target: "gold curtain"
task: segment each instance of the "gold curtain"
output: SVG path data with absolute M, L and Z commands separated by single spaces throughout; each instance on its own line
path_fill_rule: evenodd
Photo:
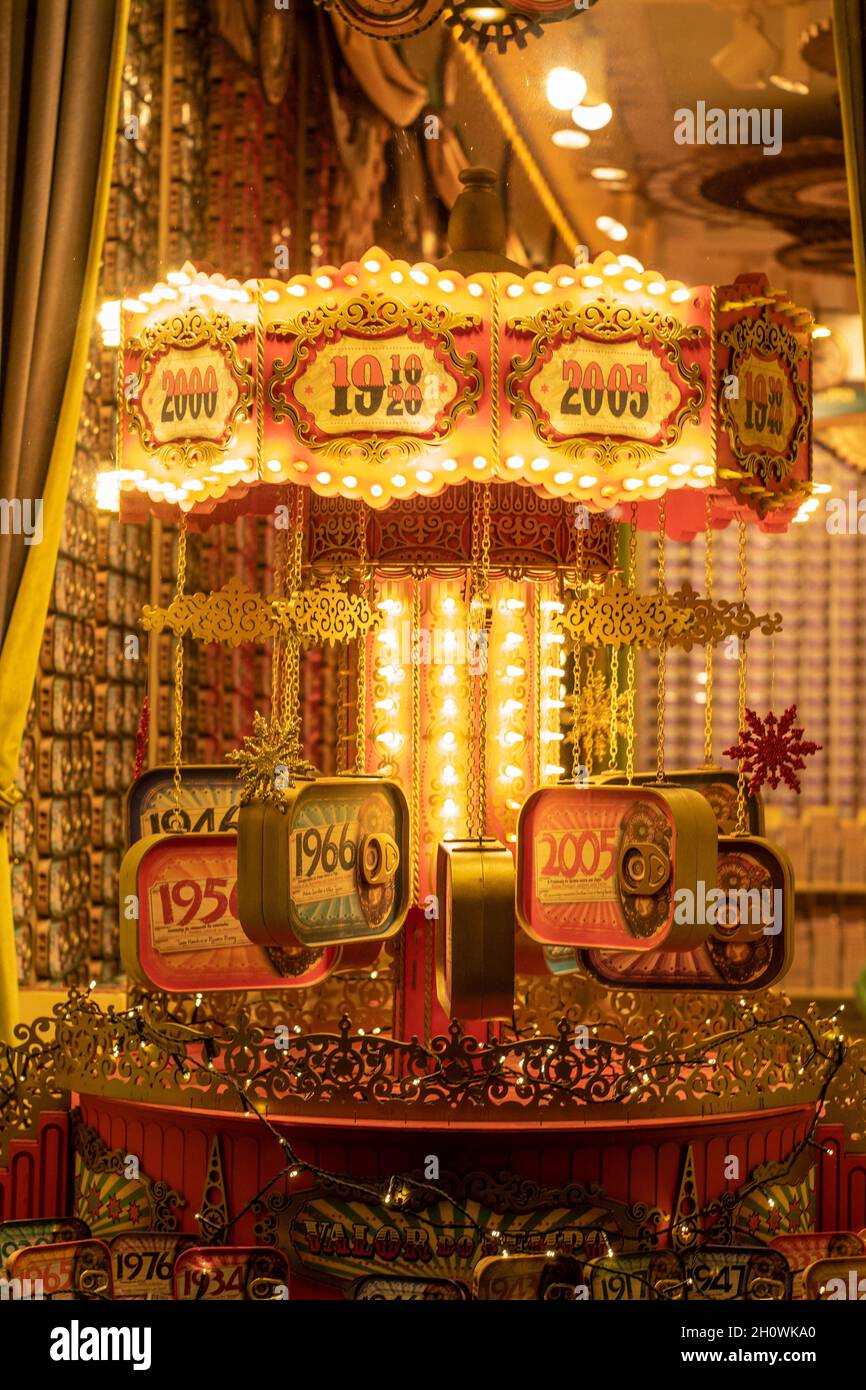
M 866 344 L 866 0 L 834 0 L 834 38 L 839 89 L 841 104 L 854 255 L 861 320 Z
M 0 1038 L 9 1039 L 17 1019 L 17 980 L 6 825 L 8 810 L 17 798 L 14 782 L 51 591 L 76 440 L 91 337 L 118 118 L 129 0 L 6 0 L 0 7 L 0 261 L 2 265 L 0 363 L 0 490 L 6 498 L 41 499 L 42 541 L 25 546 L 23 536 L 0 536 L 0 838 Z

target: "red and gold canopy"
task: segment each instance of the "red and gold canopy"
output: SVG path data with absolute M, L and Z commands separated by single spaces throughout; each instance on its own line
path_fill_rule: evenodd
M 464 481 L 511 481 L 599 512 L 636 502 L 640 525 L 656 526 L 659 499 L 665 496 L 669 534 L 686 538 L 703 528 L 709 492 L 716 526 L 744 516 L 767 530 L 784 530 L 811 493 L 811 316 L 771 288 L 763 275 L 740 276 L 732 285 L 687 287 L 608 252 L 589 264 L 521 274 L 511 268 L 470 273 L 405 262 L 374 248 L 360 260 L 283 280 L 229 281 L 186 267 L 135 300 L 124 300 L 121 315 L 122 384 L 117 473 L 124 517 L 182 509 L 203 525 L 247 511 L 271 511 L 283 484 L 298 483 L 323 496 L 360 499 L 378 510 L 395 500 L 432 495 Z

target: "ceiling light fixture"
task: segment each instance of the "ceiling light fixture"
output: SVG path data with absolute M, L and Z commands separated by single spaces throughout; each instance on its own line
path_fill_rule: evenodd
M 606 215 L 602 215 L 596 219 L 596 227 L 612 240 L 617 242 L 624 241 L 628 236 L 628 231 L 626 227 L 615 219 Z
M 591 169 L 591 177 L 599 181 L 609 182 L 626 180 L 628 176 L 627 171 L 620 168 L 609 166 L 599 166 Z
M 586 95 L 588 85 L 582 74 L 573 69 L 557 66 L 548 73 L 546 88 L 548 100 L 557 110 L 570 110 L 580 105 Z
M 585 149 L 590 143 L 590 137 L 582 131 L 565 128 L 555 131 L 552 135 L 552 142 L 560 148 L 575 149 Z
M 606 101 L 594 106 L 576 105 L 572 111 L 572 118 L 576 125 L 585 131 L 597 131 L 602 129 L 611 121 L 613 113 L 612 108 Z

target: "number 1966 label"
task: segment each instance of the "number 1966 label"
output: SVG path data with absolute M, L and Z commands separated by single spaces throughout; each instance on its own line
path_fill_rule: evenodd
M 354 893 L 356 884 L 355 871 L 357 848 L 358 821 L 354 819 L 323 826 L 308 826 L 292 831 L 290 852 L 293 872 L 292 897 L 295 904 L 310 904 L 331 898 L 348 896 Z

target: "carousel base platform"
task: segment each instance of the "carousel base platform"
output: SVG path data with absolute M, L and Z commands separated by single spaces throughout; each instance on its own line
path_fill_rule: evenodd
M 815 1110 L 806 1104 L 758 1112 L 620 1123 L 428 1121 L 408 1114 L 403 1121 L 333 1120 L 312 1111 L 309 1118 L 271 1119 L 267 1128 L 258 1118 L 80 1095 L 70 1136 L 75 1154 L 75 1214 L 100 1238 L 154 1227 L 198 1236 L 236 1214 L 224 1241 L 232 1245 L 276 1245 L 289 1257 L 292 1298 L 349 1298 L 365 1280 L 449 1279 L 469 1288 L 474 1263 L 484 1254 L 573 1254 L 587 1259 L 605 1248 L 632 1250 L 670 1247 L 672 1227 L 698 1212 L 734 1245 L 813 1229 L 817 1211 L 814 1158 L 785 1181 L 763 1190 L 737 1210 L 738 1231 L 723 1230 L 731 1208 L 725 1202 L 757 1169 L 786 1160 L 807 1136 Z M 308 1169 L 294 1178 L 286 1172 L 282 1138 Z M 387 1205 L 379 1194 L 390 1181 Z

